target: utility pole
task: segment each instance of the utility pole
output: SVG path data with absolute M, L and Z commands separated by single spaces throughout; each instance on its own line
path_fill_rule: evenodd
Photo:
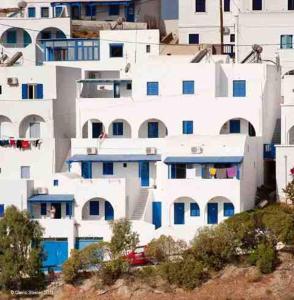
M 220 33 L 221 49 L 221 53 L 222 55 L 224 51 L 223 47 L 224 49 L 224 34 L 223 17 L 223 0 L 219 0 L 220 2 L 219 1 L 220 17 Z

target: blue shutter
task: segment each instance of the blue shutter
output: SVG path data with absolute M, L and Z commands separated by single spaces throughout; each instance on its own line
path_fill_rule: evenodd
M 83 178 L 87 179 L 91 179 L 92 177 L 92 163 L 87 161 L 86 162 L 82 162 L 81 165 L 81 174 Z
M 66 216 L 72 216 L 72 202 L 66 202 Z
M 146 187 L 150 185 L 149 178 L 150 177 L 149 172 L 150 174 L 149 162 L 147 161 L 141 161 L 143 162 L 139 162 L 139 176 L 141 180 L 141 185 L 142 187 Z
M 113 162 L 104 162 L 103 165 L 103 175 L 113 175 Z
M 47 203 L 41 203 L 41 216 L 46 216 L 47 214 Z
M 37 84 L 36 89 L 36 99 L 43 99 L 43 84 Z
M 28 17 L 30 18 L 34 18 L 36 15 L 36 11 L 35 7 L 29 7 L 28 10 Z
M 240 120 L 230 120 L 230 133 L 240 133 L 241 131 L 241 129 Z
M 4 215 L 4 204 L 0 204 L 0 217 L 3 217 Z
M 224 215 L 225 217 L 229 217 L 234 215 L 234 205 L 231 203 L 224 203 Z
M 233 83 L 233 97 L 246 97 L 246 80 L 234 80 Z
M 152 224 L 155 225 L 155 229 L 161 227 L 162 223 L 162 203 L 160 202 L 152 202 Z
M 149 96 L 158 95 L 159 93 L 159 83 L 157 82 L 147 82 L 147 95 Z
M 183 121 L 183 134 L 193 134 L 193 121 Z
M 99 201 L 90 201 L 89 208 L 89 212 L 91 216 L 95 215 L 99 215 Z
M 28 85 L 26 84 L 22 84 L 22 99 L 28 99 Z
M 194 81 L 183 81 L 183 88 L 182 86 L 183 90 L 183 94 L 194 94 Z
M 175 179 L 176 177 L 176 164 L 172 164 L 170 165 L 171 169 L 171 175 L 170 173 L 171 179 Z
M 159 133 L 158 122 L 148 122 L 148 138 L 157 138 L 159 137 Z
M 190 216 L 200 216 L 200 212 L 199 205 L 196 203 L 190 203 Z

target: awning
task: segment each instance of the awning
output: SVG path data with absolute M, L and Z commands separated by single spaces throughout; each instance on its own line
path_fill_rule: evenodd
M 181 156 L 179 157 L 168 157 L 163 161 L 167 164 L 180 163 L 196 164 L 213 163 L 241 163 L 243 160 L 243 156 L 220 156 L 212 157 L 206 156 L 208 157 L 202 156 Z
M 32 196 L 27 200 L 30 202 L 39 202 L 37 203 L 44 202 L 73 202 L 74 200 L 74 195 L 70 194 L 39 194 L 41 195 L 36 195 Z
M 108 154 L 106 155 L 75 155 L 68 159 L 66 163 L 78 162 L 82 162 L 86 161 L 91 162 L 131 162 L 150 161 L 158 161 L 162 160 L 160 155 L 156 155 L 132 154 L 119 155 L 115 154 Z
M 132 0 L 119 0 L 121 1 L 113 0 L 98 0 L 89 2 L 89 0 L 64 0 L 62 1 L 52 1 L 51 4 L 52 6 L 63 5 L 81 5 L 81 3 L 89 4 L 106 5 L 126 5 L 134 1 Z
M 121 79 L 84 79 L 76 81 L 79 83 L 111 83 L 118 82 L 127 83 L 131 83 L 132 81 L 133 80 Z

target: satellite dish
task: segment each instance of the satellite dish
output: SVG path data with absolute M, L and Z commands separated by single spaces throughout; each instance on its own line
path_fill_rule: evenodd
M 17 3 L 19 9 L 23 9 L 26 8 L 27 4 L 27 2 L 23 1 L 19 1 L 18 4 Z
M 129 62 L 125 67 L 125 73 L 128 73 L 130 69 L 131 66 Z

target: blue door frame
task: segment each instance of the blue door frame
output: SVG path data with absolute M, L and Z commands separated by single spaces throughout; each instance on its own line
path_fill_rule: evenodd
M 152 202 L 152 222 L 154 226 L 155 224 L 155 229 L 156 229 L 162 226 L 162 203 L 160 202 Z
M 177 225 L 185 224 L 185 203 L 174 203 L 174 224 Z
M 149 162 L 145 161 L 143 162 L 139 162 L 139 176 L 141 179 L 141 186 L 144 187 L 149 187 L 150 184 L 149 179 Z
M 112 205 L 107 201 L 105 201 L 105 220 L 108 221 L 114 220 L 114 211 Z
M 218 203 L 208 203 L 207 210 L 207 218 L 208 216 L 207 223 L 210 224 L 218 224 Z

